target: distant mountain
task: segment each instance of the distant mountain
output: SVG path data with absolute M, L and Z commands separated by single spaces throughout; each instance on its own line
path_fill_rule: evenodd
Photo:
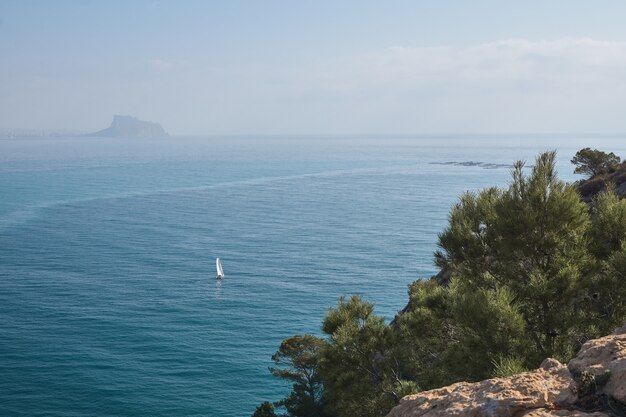
M 168 136 L 160 124 L 152 122 L 144 121 L 140 120 L 136 117 L 120 115 L 115 115 L 111 124 L 108 128 L 87 135 L 85 136 L 110 137 L 138 137 L 136 138 L 163 137 Z

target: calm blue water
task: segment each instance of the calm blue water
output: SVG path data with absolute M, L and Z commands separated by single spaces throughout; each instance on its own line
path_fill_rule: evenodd
M 408 283 L 436 272 L 431 262 L 437 235 L 445 225 L 448 209 L 462 191 L 508 183 L 509 169 L 432 164 L 442 162 L 477 161 L 508 164 L 517 159 L 532 160 L 539 150 L 560 148 L 559 170 L 564 178 L 574 180 L 569 159 L 582 145 L 597 146 L 595 139 L 462 138 L 372 139 L 374 138 L 173 138 L 165 140 L 125 140 L 72 138 L 0 140 L 0 415 L 131 416 L 249 416 L 260 401 L 280 399 L 287 387 L 269 375 L 270 357 L 284 337 L 303 332 L 317 333 L 326 310 L 343 294 L 359 293 L 376 304 L 377 311 L 389 319 L 405 304 Z M 216 283 L 214 259 L 221 256 L 227 279 Z M 626 152 L 614 145 L 606 150 Z

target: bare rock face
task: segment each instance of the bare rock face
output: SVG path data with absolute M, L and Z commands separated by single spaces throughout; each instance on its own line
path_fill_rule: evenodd
M 526 410 L 541 409 L 552 409 L 575 401 L 575 382 L 566 366 L 555 360 L 551 360 L 546 367 L 511 377 L 491 379 L 476 383 L 469 383 L 461 382 L 450 386 L 405 397 L 397 407 L 392 410 L 388 417 L 412 417 L 425 416 L 429 417 L 450 416 L 461 416 L 510 417 L 523 415 Z
M 591 340 L 585 343 L 576 357 L 569 362 L 568 367 L 573 374 L 578 374 L 586 372 L 592 375 L 597 379 L 603 377 L 607 379 L 606 383 L 602 386 L 598 387 L 601 394 L 607 395 L 623 403 L 626 403 L 626 324 L 624 326 L 616 330 L 613 335 Z
M 407 396 L 386 417 L 439 417 L 448 416 L 471 417 L 546 417 L 550 416 L 589 417 L 598 417 L 611 416 L 609 411 L 586 412 L 580 409 L 579 397 L 587 388 L 581 386 L 580 375 L 592 375 L 594 383 L 594 395 L 601 395 L 612 400 L 626 403 L 626 324 L 612 335 L 589 341 L 582 348 L 578 355 L 566 366 L 554 359 L 546 359 L 539 369 L 510 377 L 491 379 L 475 383 L 460 382 L 446 387 Z

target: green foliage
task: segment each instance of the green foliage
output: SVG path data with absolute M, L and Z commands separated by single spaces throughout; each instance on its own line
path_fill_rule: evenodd
M 363 301 L 357 296 L 353 296 L 348 300 L 341 298 L 337 307 L 328 311 L 322 327 L 329 338 L 329 343 L 322 352 L 321 366 L 330 412 L 339 417 L 351 417 L 356 415 L 364 417 L 377 417 L 383 415 L 405 395 L 418 389 L 415 384 L 402 378 L 400 353 L 395 342 L 395 332 L 385 324 L 382 318 L 374 314 L 372 304 Z
M 620 249 L 623 242 L 626 242 L 626 200 L 620 200 L 615 192 L 613 187 L 609 186 L 606 190 L 598 194 L 594 202 L 594 206 L 592 214 L 592 224 L 590 232 L 591 242 L 591 249 L 596 257 L 602 260 L 606 260 L 612 253 Z
M 613 153 L 606 153 L 596 149 L 592 150 L 591 148 L 585 148 L 578 151 L 570 162 L 576 166 L 574 173 L 588 174 L 592 177 L 601 173 L 606 172 L 616 167 L 620 162 L 620 158 Z
M 276 403 L 277 406 L 284 407 L 287 411 L 289 416 L 298 417 L 324 417 L 323 388 L 319 368 L 320 351 L 325 344 L 324 340 L 308 334 L 303 336 L 293 336 L 283 341 L 278 350 L 272 357 L 273 362 L 279 367 L 271 367 L 270 372 L 275 376 L 293 382 L 292 392 L 285 398 Z
M 504 355 L 511 356 L 522 355 L 527 344 L 524 338 L 524 321 L 513 293 L 505 287 L 492 289 L 470 287 L 467 283 L 460 280 L 453 282 L 449 290 L 452 297 L 452 312 L 454 316 L 454 326 L 458 342 L 454 348 L 448 346 L 446 350 L 446 365 L 447 373 L 454 381 L 461 380 L 479 380 L 489 378 L 492 374 L 491 370 L 496 359 Z
M 497 202 L 502 198 L 502 191 L 495 188 L 489 188 L 477 194 L 473 193 L 465 193 L 451 211 L 449 218 L 449 227 L 439 235 L 439 245 L 444 251 L 435 251 L 435 262 L 440 268 L 478 277 L 482 274 L 489 264 L 491 257 L 491 243 L 494 239 L 493 226 L 497 215 L 495 211 Z
M 253 417 L 277 417 L 276 413 L 275 413 L 273 405 L 269 402 L 264 402 L 258 406 L 252 416 Z
M 586 299 L 587 303 L 586 307 L 593 314 L 592 319 L 593 324 L 597 327 L 597 333 L 601 334 L 605 334 L 609 332 L 617 326 L 623 324 L 626 319 L 626 242 L 622 242 L 620 249 L 612 252 L 606 260 L 599 261 L 599 272 L 593 275 L 589 298 Z
M 453 299 L 448 288 L 441 286 L 433 279 L 429 280 L 419 280 L 411 284 L 409 291 L 411 309 L 398 317 L 398 333 L 401 345 L 404 349 L 404 355 L 407 365 L 407 373 L 421 388 L 428 389 L 447 384 L 453 381 L 444 365 L 447 363 L 445 353 L 450 349 L 454 349 L 458 344 L 455 337 L 456 332 L 452 312 Z
M 510 357 L 499 357 L 493 364 L 494 369 L 492 375 L 492 377 L 498 378 L 511 376 L 519 374 L 528 371 L 528 369 L 524 367 L 522 360 L 520 358 Z
M 590 250 L 595 256 L 595 270 L 591 277 L 589 293 L 585 306 L 591 314 L 591 323 L 597 328 L 597 332 L 601 334 L 607 333 L 626 320 L 626 200 L 619 200 L 611 186 L 596 197 L 592 214 L 592 224 L 590 232 Z
M 606 333 L 626 319 L 626 201 L 619 199 L 611 187 L 596 197 L 591 212 L 574 188 L 558 179 L 555 169 L 555 152 L 545 152 L 539 156 L 528 174 L 522 162 L 515 163 L 510 184 L 506 189 L 489 188 L 476 193 L 465 193 L 451 210 L 447 227 L 439 236 L 439 249 L 435 254 L 435 262 L 450 278 L 443 286 L 435 279 L 415 281 L 409 288 L 410 306 L 390 326 L 374 313 L 374 306 L 357 296 L 340 299 L 336 308 L 329 309 L 323 323 L 324 340 L 309 335 L 287 338 L 272 359 L 282 368 L 271 368 L 273 375 L 294 382 L 292 394 L 277 404 L 284 406 L 290 416 L 378 417 L 384 415 L 406 394 L 463 380 L 475 381 L 487 378 L 508 376 L 535 368 L 548 356 L 567 362 L 586 339 Z M 587 148 L 577 154 L 578 169 L 604 170 L 619 158 L 607 153 L 602 167 L 587 156 L 597 154 Z M 593 380 L 596 386 L 604 380 Z
M 607 315 L 608 327 L 602 332 L 604 333 L 618 325 L 623 323 L 626 319 L 626 242 L 623 242 L 619 251 L 614 252 L 604 264 L 605 267 L 601 275 L 601 280 L 598 287 L 604 291 L 606 303 L 609 307 L 609 311 Z
M 567 358 L 575 347 L 572 341 L 584 314 L 571 302 L 584 293 L 583 274 L 591 264 L 586 240 L 590 222 L 587 208 L 575 190 L 558 179 L 554 168 L 555 152 L 545 152 L 538 157 L 530 175 L 526 176 L 521 162 L 516 163 L 513 172 L 513 180 L 509 188 L 503 191 L 488 189 L 476 195 L 466 194 L 452 210 L 449 227 L 440 235 L 439 245 L 441 250 L 436 253 L 436 264 L 452 271 L 453 280 L 463 284 L 464 291 L 475 297 L 496 297 L 495 292 L 504 291 L 499 297 L 509 297 L 516 302 L 507 313 L 510 320 L 523 320 L 523 333 L 511 322 L 511 329 L 506 331 L 510 339 L 521 337 L 520 341 L 510 340 L 492 351 L 496 355 L 509 356 L 509 350 L 520 344 L 531 345 L 521 357 L 525 366 L 534 367 L 545 357 Z M 469 305 L 477 305 L 470 300 Z M 490 291 L 495 295 L 487 296 Z
M 439 286 L 434 280 L 414 283 L 411 288 L 411 311 L 401 316 L 399 320 L 401 342 L 409 360 L 411 375 L 422 388 L 429 389 L 461 380 L 476 380 L 490 377 L 495 359 L 504 354 L 509 355 L 520 354 L 524 345 L 523 338 L 524 323 L 510 292 L 506 289 L 490 290 L 481 289 L 475 290 L 466 283 L 459 280 L 454 280 L 449 288 Z

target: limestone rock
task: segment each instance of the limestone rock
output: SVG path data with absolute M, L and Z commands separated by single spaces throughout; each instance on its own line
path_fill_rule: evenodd
M 491 379 L 476 383 L 468 383 L 462 382 L 445 387 L 405 397 L 397 407 L 392 410 L 388 417 L 416 417 L 420 416 L 433 417 L 445 416 L 502 417 L 520 416 L 524 411 L 543 408 L 550 409 L 575 402 L 575 382 L 567 368 L 555 360 L 550 360 L 546 369 L 542 368 L 510 377 Z
M 611 373 L 605 386 L 600 387 L 600 393 L 608 395 L 621 402 L 626 404 L 626 325 L 616 330 L 614 334 L 597 339 L 591 340 L 585 343 L 576 357 L 569 362 L 568 367 L 572 373 L 588 372 L 596 377 L 602 375 L 607 371 Z
M 619 402 L 626 405 L 626 324 L 611 335 L 590 341 L 584 344 L 576 357 L 570 361 L 567 367 L 554 359 L 546 359 L 537 370 L 505 378 L 491 379 L 475 383 L 461 382 L 445 387 L 407 396 L 386 417 L 439 417 L 448 416 L 471 417 L 611 417 L 610 411 L 602 412 L 587 412 L 579 410 L 587 394 L 583 394 L 574 377 L 583 373 L 604 377 L 604 381 L 595 386 L 593 395 Z M 577 393 L 581 393 L 582 398 L 578 398 Z

